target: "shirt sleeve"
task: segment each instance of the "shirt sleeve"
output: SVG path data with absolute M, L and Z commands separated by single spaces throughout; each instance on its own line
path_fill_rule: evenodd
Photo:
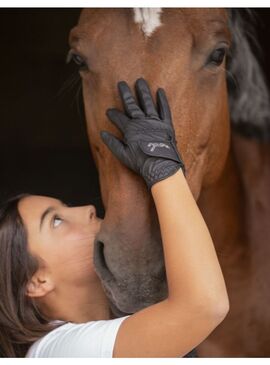
M 52 331 L 32 346 L 28 352 L 27 357 L 40 357 L 45 358 L 54 357 L 52 358 L 61 357 L 78 357 L 111 358 L 113 355 L 113 350 L 116 337 L 119 328 L 121 324 L 128 316 L 110 320 L 94 321 L 81 324 L 68 323 Z

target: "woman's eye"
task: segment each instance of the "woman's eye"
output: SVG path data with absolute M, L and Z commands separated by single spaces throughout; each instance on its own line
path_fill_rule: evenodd
M 211 54 L 209 58 L 207 63 L 210 64 L 217 66 L 220 66 L 222 63 L 226 54 L 226 48 L 216 48 Z
M 83 57 L 78 54 L 75 53 L 71 51 L 68 54 L 66 62 L 69 63 L 71 61 L 72 61 L 78 66 L 80 71 L 85 70 L 89 69 L 88 68 L 87 64 Z
M 54 216 L 52 222 L 53 228 L 55 228 L 59 226 L 62 222 L 63 220 L 58 216 Z

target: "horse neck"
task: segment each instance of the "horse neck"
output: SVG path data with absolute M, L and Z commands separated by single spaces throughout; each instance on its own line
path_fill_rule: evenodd
M 219 258 L 231 260 L 236 260 L 238 256 L 244 254 L 245 239 L 241 225 L 243 214 L 243 196 L 241 188 L 240 179 L 237 173 L 237 168 L 231 147 L 222 174 L 217 182 L 209 187 L 202 189 L 198 202 L 198 204 L 208 227 L 214 243 Z
M 270 143 L 263 143 L 255 139 L 248 139 L 235 132 L 232 136 L 232 148 L 241 182 L 241 189 L 244 197 L 245 209 L 244 229 L 247 231 L 247 240 L 251 253 L 254 262 L 258 259 L 262 258 L 264 260 L 269 257 L 270 251 L 269 239 L 270 233 L 270 223 L 269 225 L 270 215 Z
M 270 230 L 269 220 L 270 212 L 270 196 L 269 192 L 270 180 L 270 145 L 264 145 L 257 141 L 248 139 L 236 133 L 232 133 L 231 140 L 231 144 L 226 163 L 222 174 L 217 182 L 210 187 L 203 189 L 199 198 L 198 203 L 209 229 L 215 245 L 218 256 L 225 260 L 247 259 L 250 265 L 254 264 L 257 265 L 259 260 L 270 254 L 270 246 L 267 240 L 269 240 Z

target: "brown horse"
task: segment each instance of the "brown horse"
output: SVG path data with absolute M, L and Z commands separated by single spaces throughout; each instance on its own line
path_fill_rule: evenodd
M 167 295 L 166 279 L 159 226 L 153 202 L 142 179 L 120 164 L 101 141 L 99 134 L 100 130 L 108 130 L 121 137 L 120 132 L 106 119 L 105 112 L 108 107 L 122 108 L 115 84 L 120 80 L 125 80 L 132 86 L 138 77 L 145 77 L 153 91 L 162 86 L 166 91 L 170 104 L 179 148 L 185 162 L 188 183 L 209 227 L 226 281 L 230 300 L 230 312 L 222 324 L 197 348 L 199 356 L 270 356 L 270 318 L 270 266 L 268 262 L 270 255 L 269 235 L 270 225 L 266 224 L 270 214 L 270 147 L 268 142 L 261 140 L 267 136 L 270 118 L 268 96 L 258 63 L 251 50 L 242 19 L 232 11 L 220 9 L 142 9 L 87 9 L 82 12 L 78 25 L 71 31 L 70 38 L 71 51 L 70 56 L 80 67 L 88 132 L 91 148 L 99 173 L 102 196 L 106 212 L 104 222 L 95 246 L 95 265 L 116 315 L 131 313 L 163 299 Z M 227 92 L 229 82 L 231 117 L 235 127 L 231 128 Z M 256 135 L 257 139 L 247 138 Z

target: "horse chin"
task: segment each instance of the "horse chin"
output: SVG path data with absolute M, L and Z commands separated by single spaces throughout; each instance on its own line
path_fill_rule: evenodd
M 107 287 L 103 285 L 103 288 L 106 295 L 109 301 L 109 303 L 112 313 L 117 317 L 121 317 L 132 314 L 138 311 L 141 308 L 137 308 L 132 305 L 128 304 L 130 305 L 123 305 L 123 303 L 120 303 L 116 301 L 114 296 L 112 295 L 111 291 L 106 288 Z
M 110 306 L 113 313 L 116 317 L 121 317 L 135 313 L 143 309 L 164 299 L 167 297 L 167 286 L 165 280 L 163 287 L 159 292 L 158 298 L 153 293 L 146 299 L 146 295 L 142 296 L 142 293 L 137 292 L 137 295 L 135 294 L 136 290 L 128 292 L 128 290 L 125 290 L 122 292 L 119 291 L 119 286 L 115 287 L 114 285 L 109 287 L 103 281 L 103 288 L 106 295 L 109 301 Z
M 114 303 L 110 301 L 110 307 L 112 312 L 115 317 L 123 317 L 129 315 L 134 313 L 128 313 L 120 310 Z
M 118 304 L 115 303 L 111 300 L 109 300 L 109 304 L 112 312 L 115 317 L 121 317 L 133 314 L 155 303 L 148 303 L 150 302 L 145 303 L 135 304 L 130 304 L 126 306 L 121 305 L 120 303 Z

